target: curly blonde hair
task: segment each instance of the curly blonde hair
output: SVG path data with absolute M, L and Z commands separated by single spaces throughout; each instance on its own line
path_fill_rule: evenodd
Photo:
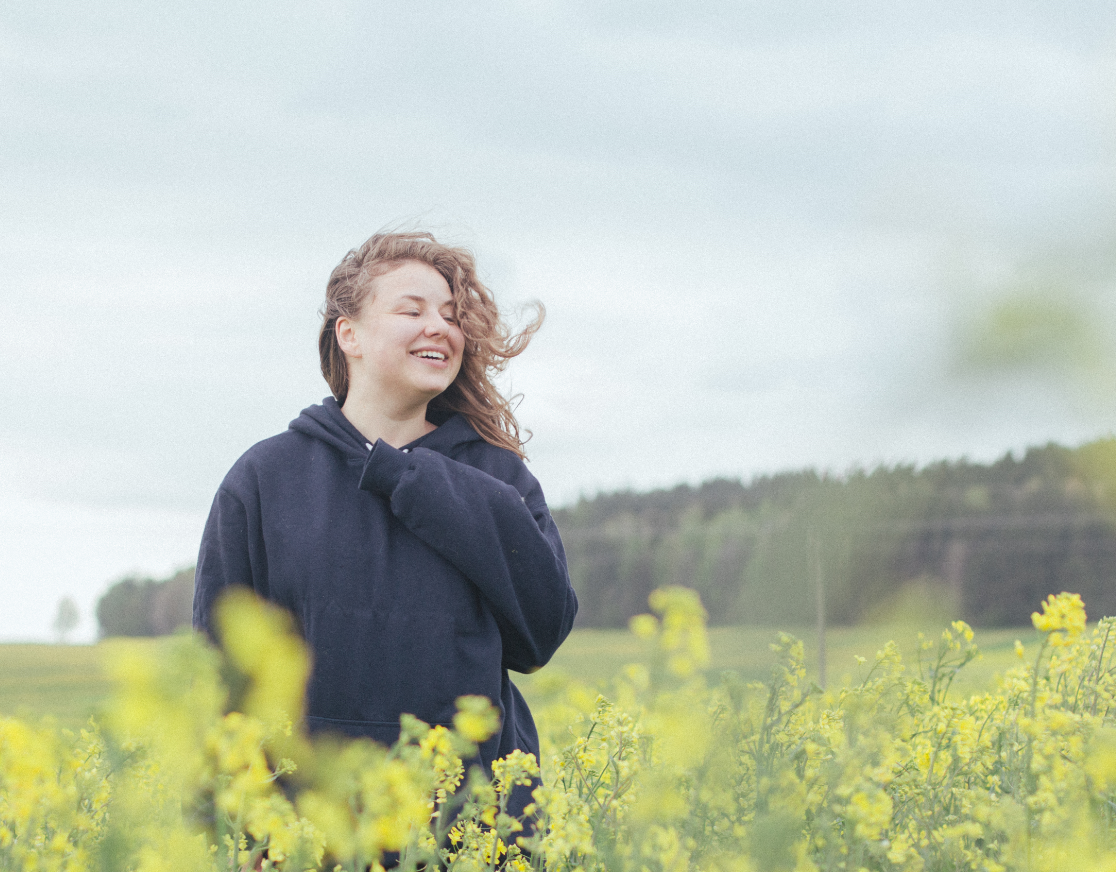
M 318 344 L 322 373 L 338 403 L 344 405 L 350 382 L 347 361 L 336 339 L 336 323 L 339 318 L 357 318 L 371 289 L 371 281 L 405 261 L 417 261 L 431 266 L 441 274 L 451 289 L 456 319 L 466 339 L 459 373 L 449 388 L 429 402 L 429 410 L 436 413 L 461 413 L 488 443 L 509 449 L 524 459 L 523 443 L 512 400 L 503 397 L 491 381 L 511 359 L 523 352 L 545 317 L 545 308 L 535 302 L 535 316 L 521 331 L 513 333 L 502 318 L 490 291 L 478 280 L 474 256 L 468 249 L 443 245 L 427 232 L 378 232 L 358 248 L 349 251 L 329 276 Z

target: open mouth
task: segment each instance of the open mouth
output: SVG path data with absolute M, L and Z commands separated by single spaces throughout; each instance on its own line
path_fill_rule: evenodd
M 421 350 L 423 351 L 412 352 L 413 355 L 421 358 L 439 361 L 445 361 L 448 357 L 441 352 L 430 350 Z

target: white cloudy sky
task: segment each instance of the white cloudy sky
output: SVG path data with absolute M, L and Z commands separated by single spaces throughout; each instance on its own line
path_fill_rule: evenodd
M 1116 194 L 1116 5 L 1098 0 L 1032 2 L 565 2 L 538 0 L 267 3 L 7 0 L 0 12 L 0 320 L 0 638 L 46 638 L 59 597 L 72 595 L 84 610 L 83 637 L 93 636 L 92 604 L 111 581 L 130 570 L 161 574 L 192 561 L 210 498 L 237 455 L 327 394 L 316 359 L 317 310 L 327 274 L 344 253 L 384 224 L 412 221 L 474 248 L 488 281 L 508 308 L 537 297 L 550 311 L 543 333 L 510 371 L 536 472 L 555 505 L 607 488 L 654 486 L 813 465 L 829 468 L 964 455 L 981 460 L 1048 439 L 1077 443 L 1113 429 L 1116 410 L 1052 377 L 987 380 L 951 377 L 953 337 L 966 314 L 1003 288 L 1038 276 L 1109 324 Z

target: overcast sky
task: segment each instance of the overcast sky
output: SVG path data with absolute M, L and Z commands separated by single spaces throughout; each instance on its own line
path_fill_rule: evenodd
M 475 249 L 483 275 L 508 310 L 538 298 L 549 310 L 544 331 L 508 372 L 507 389 L 520 393 L 533 470 L 555 506 L 598 492 L 817 466 L 840 472 L 856 465 L 967 456 L 981 461 L 1049 439 L 1075 444 L 1112 431 L 1116 406 L 1063 374 L 1014 374 L 1009 380 L 958 374 L 955 339 L 969 316 L 1007 289 L 1035 282 L 1077 301 L 1106 335 L 1112 320 L 1116 190 L 1116 5 L 1098 0 L 1051 2 L 546 2 L 139 2 L 7 0 L 0 12 L 0 497 L 0 639 L 47 639 L 59 598 L 72 595 L 83 611 L 81 638 L 93 638 L 95 598 L 127 571 L 160 575 L 192 562 L 210 501 L 225 471 L 243 451 L 328 394 L 316 358 L 317 311 L 331 267 L 379 227 L 406 222 Z

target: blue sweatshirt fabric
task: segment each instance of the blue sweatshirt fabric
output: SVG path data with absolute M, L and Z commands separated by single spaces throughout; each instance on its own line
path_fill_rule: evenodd
M 286 432 L 256 444 L 235 463 L 217 492 L 204 532 L 196 568 L 194 626 L 211 633 L 212 604 L 227 586 L 241 584 L 292 612 L 313 654 L 313 668 L 307 691 L 307 727 L 312 731 L 332 731 L 391 743 L 398 737 L 400 714 L 407 712 L 430 724 L 451 725 L 457 697 L 470 693 L 488 697 L 501 710 L 501 730 L 479 748 L 484 767 L 516 748 L 539 755 L 534 719 L 507 671 L 531 672 L 544 665 L 569 633 L 577 608 L 560 539 L 538 482 L 514 453 L 485 442 L 462 415 L 453 415 L 428 434 L 399 450 L 381 441 L 371 447 L 330 398 L 303 411 Z

